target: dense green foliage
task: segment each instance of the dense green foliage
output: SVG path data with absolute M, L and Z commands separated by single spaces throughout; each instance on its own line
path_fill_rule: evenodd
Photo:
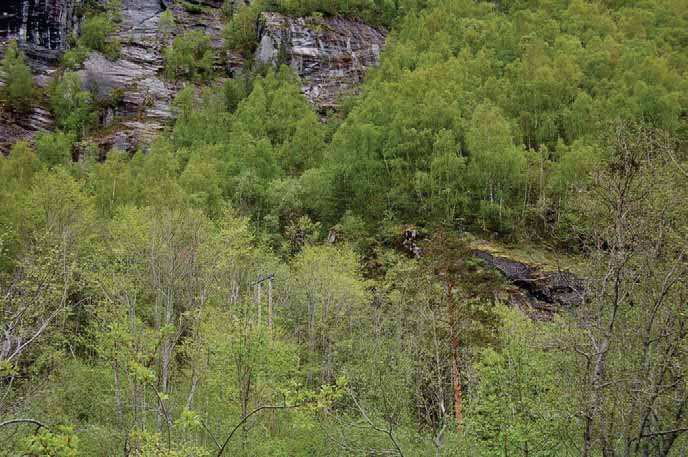
M 375 71 L 364 95 L 332 140 L 331 154 L 322 170 L 333 183 L 332 202 L 339 208 L 353 208 L 372 217 L 387 209 L 409 221 L 429 212 L 461 219 L 489 230 L 508 233 L 518 226 L 550 232 L 569 232 L 566 203 L 574 186 L 604 157 L 599 145 L 608 121 L 619 118 L 646 122 L 681 136 L 686 132 L 682 117 L 687 102 L 685 42 L 674 40 L 686 26 L 686 14 L 676 1 L 607 10 L 602 5 L 577 2 L 543 5 L 509 4 L 508 15 L 488 3 L 448 1 L 405 18 L 392 38 L 394 44 Z M 640 31 L 626 23 L 641 15 L 646 18 Z M 435 170 L 453 169 L 450 179 Z M 446 209 L 447 197 L 453 206 Z
M 207 35 L 200 31 L 192 31 L 182 35 L 176 36 L 171 46 L 166 49 L 164 54 L 166 75 L 169 79 L 178 79 L 182 77 L 198 81 L 208 81 L 212 75 L 214 60 L 214 56 L 210 44 L 210 39 Z
M 24 59 L 24 55 L 18 46 L 17 41 L 13 40 L 8 43 L 5 55 L 0 63 L 0 71 L 4 76 L 6 83 L 4 87 L 0 88 L 0 98 L 7 104 L 11 110 L 21 113 L 30 111 L 32 104 L 35 92 L 32 75 L 30 70 Z
M 67 165 L 72 159 L 72 149 L 75 138 L 73 134 L 66 134 L 60 131 L 54 132 L 41 132 L 36 139 L 36 151 L 39 159 L 49 167 L 53 167 L 59 165 Z
M 511 0 L 495 3 L 466 0 L 435 0 L 427 2 L 276 2 L 240 7 L 227 22 L 228 46 L 249 53 L 255 41 L 255 19 L 262 10 L 359 16 L 393 27 L 379 68 L 371 70 L 360 95 L 347 101 L 343 111 L 322 121 L 300 92 L 298 77 L 286 66 L 228 79 L 216 78 L 215 56 L 207 36 L 193 31 L 177 35 L 165 52 L 165 72 L 170 84 L 184 85 L 173 102 L 175 122 L 146 150 L 127 155 L 112 151 L 104 162 L 70 160 L 75 141 L 89 141 L 99 108 L 75 72 L 61 74 L 47 92 L 59 130 L 15 144 L 0 166 L 0 455 L 180 457 L 397 455 L 407 456 L 680 456 L 688 453 L 688 350 L 685 304 L 688 282 L 687 200 L 688 13 L 681 0 L 623 1 Z M 518 247 L 549 246 L 556 258 L 545 267 L 556 271 L 574 255 L 587 292 L 583 304 L 553 313 L 524 303 L 524 293 L 471 255 L 478 238 Z M 418 259 L 400 241 L 407 225 L 429 234 Z M 93 50 L 107 44 L 94 15 L 79 40 Z M 177 25 L 169 13 L 159 27 L 162 35 L 176 33 Z M 34 422 L 2 422 L 18 418 L 35 418 Z
M 108 0 L 104 2 L 85 2 L 82 6 L 83 20 L 81 24 L 81 32 L 78 38 L 74 38 L 71 48 L 62 56 L 61 61 L 66 68 L 74 70 L 81 66 L 93 50 L 102 53 L 111 60 L 116 60 L 120 54 L 120 40 L 113 34 L 117 29 L 117 25 L 121 20 L 121 12 L 122 4 L 121 0 Z
M 70 72 L 66 72 L 60 79 L 56 79 L 50 90 L 50 99 L 51 109 L 56 118 L 57 126 L 75 135 L 80 138 L 87 133 L 95 124 L 98 114 L 95 106 L 95 102 L 91 93 L 82 89 L 81 79 L 78 73 Z

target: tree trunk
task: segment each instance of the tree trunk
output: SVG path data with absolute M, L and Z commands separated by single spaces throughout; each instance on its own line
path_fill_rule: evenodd
M 459 343 L 456 326 L 456 311 L 452 295 L 454 287 L 452 283 L 447 283 L 447 294 L 448 316 L 450 331 L 450 338 L 452 365 L 453 383 L 454 413 L 458 432 L 463 431 L 463 426 L 464 420 L 462 408 L 462 393 L 460 373 Z
M 268 322 L 267 320 L 269 330 L 272 331 L 273 327 L 273 312 L 272 289 L 272 276 L 269 280 L 268 287 Z

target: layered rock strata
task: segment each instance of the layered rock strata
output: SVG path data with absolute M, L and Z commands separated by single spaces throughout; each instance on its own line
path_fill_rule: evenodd
M 216 69 L 229 75 L 242 70 L 243 58 L 225 51 L 222 30 L 226 19 L 222 15 L 223 0 L 187 0 L 186 4 L 169 0 L 122 0 L 122 20 L 115 35 L 121 44 L 121 53 L 115 61 L 95 51 L 86 59 L 80 72 L 86 89 L 91 90 L 100 101 L 116 99 L 117 103 L 105 109 L 101 117 L 101 130 L 90 139 L 98 144 L 103 155 L 113 148 L 132 151 L 151 142 L 172 120 L 171 102 L 182 84 L 166 81 L 162 76 L 164 64 L 163 51 L 177 35 L 190 30 L 201 30 L 211 38 L 211 44 L 217 51 Z M 277 65 L 283 63 L 290 64 L 301 78 L 303 93 L 321 113 L 336 108 L 342 95 L 355 92 L 367 68 L 378 64 L 380 54 L 385 44 L 385 32 L 361 23 L 338 18 L 293 18 L 276 13 L 263 13 L 256 30 L 259 45 L 256 54 L 256 62 Z M 68 36 L 79 31 L 78 9 L 83 0 L 5 0 L 0 6 L 0 58 L 9 39 L 17 39 L 35 76 L 38 87 L 47 87 L 57 70 L 60 57 L 68 47 Z M 0 110 L 0 152 L 7 153 L 12 144 L 22 139 L 31 139 L 36 131 L 53 129 L 54 121 L 47 108 L 46 100 L 37 99 L 33 112 L 19 116 Z M 163 35 L 159 30 L 160 17 L 167 7 L 175 16 L 176 28 Z M 237 0 L 236 5 L 245 1 Z
M 295 18 L 272 12 L 266 12 L 261 15 L 258 31 L 259 35 L 259 45 L 255 55 L 258 63 L 276 65 L 284 63 L 291 66 L 301 78 L 303 94 L 321 111 L 337 108 L 342 95 L 354 92 L 362 81 L 367 69 L 378 64 L 381 52 L 385 46 L 386 32 L 362 23 L 335 17 L 329 18 L 316 17 L 302 18 Z

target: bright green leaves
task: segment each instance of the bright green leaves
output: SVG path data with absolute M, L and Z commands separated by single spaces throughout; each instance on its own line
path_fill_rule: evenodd
M 250 215 L 256 224 L 281 233 L 293 220 L 304 215 L 304 189 L 298 177 L 308 169 L 320 164 L 326 144 L 326 130 L 300 92 L 298 82 L 292 70 L 284 66 L 277 72 L 271 71 L 252 80 L 229 80 L 221 90 L 211 89 L 199 90 L 189 85 L 180 92 L 174 102 L 178 115 L 171 140 L 182 168 L 179 181 L 194 205 L 213 217 L 219 214 L 223 205 L 228 201 L 244 215 Z M 285 195 L 279 195 L 275 191 L 289 185 L 289 194 L 292 198 L 285 209 Z M 295 179 L 285 179 L 286 175 Z
M 115 28 L 112 18 L 104 14 L 89 17 L 85 19 L 81 28 L 81 33 L 78 42 L 78 46 L 101 52 L 111 59 L 115 59 L 119 56 L 120 48 L 120 41 L 116 38 L 110 38 L 109 35 L 113 33 Z
M 180 417 L 175 421 L 175 425 L 181 427 L 185 429 L 194 430 L 200 429 L 202 425 L 201 418 L 198 413 L 187 409 L 184 409 L 181 413 Z
M 39 159 L 51 168 L 58 165 L 68 165 L 72 160 L 72 148 L 76 137 L 72 134 L 57 131 L 55 132 L 41 132 L 36 139 L 36 149 Z
M 56 118 L 58 126 L 67 132 L 73 133 L 77 139 L 81 139 L 94 126 L 97 121 L 97 113 L 94 100 L 92 96 L 89 92 L 82 89 L 82 84 L 81 79 L 77 73 L 67 72 L 52 86 L 50 98 L 51 109 Z
M 178 80 L 183 78 L 195 81 L 209 81 L 212 76 L 214 61 L 214 53 L 210 41 L 210 37 L 201 31 L 190 31 L 183 35 L 175 37 L 173 43 L 165 49 L 164 53 L 166 77 L 173 80 Z
M 74 435 L 74 431 L 66 427 L 62 427 L 57 434 L 42 428 L 34 435 L 24 440 L 24 447 L 23 452 L 27 455 L 38 457 L 78 457 L 78 439 Z
M 295 259 L 294 268 L 290 282 L 298 286 L 294 298 L 293 305 L 286 316 L 288 328 L 305 328 L 304 342 L 307 349 L 305 357 L 309 372 L 309 378 L 323 383 L 333 379 L 335 374 L 332 368 L 335 360 L 347 361 L 348 348 L 356 336 L 355 330 L 364 318 L 364 309 L 368 296 L 366 284 L 361 275 L 358 256 L 347 247 L 312 246 L 305 248 Z
M 154 371 L 138 362 L 134 361 L 129 361 L 128 365 L 128 369 L 136 381 L 142 384 L 149 384 L 155 381 L 156 377 Z
M 16 40 L 11 40 L 8 45 L 3 58 L 0 64 L 0 72 L 4 73 L 5 86 L 0 90 L 0 94 L 11 109 L 19 113 L 25 113 L 31 110 L 33 99 L 35 92 L 31 70 L 25 62 L 25 57 L 23 53 L 19 48 Z
M 562 448 L 566 448 L 566 432 L 572 425 L 564 407 L 565 399 L 561 392 L 569 381 L 560 377 L 553 354 L 548 354 L 548 340 L 554 336 L 554 328 L 552 324 L 537 323 L 524 316 L 517 311 L 499 307 L 503 323 L 500 330 L 501 347 L 497 350 L 490 348 L 483 350 L 480 362 L 475 365 L 475 374 L 477 378 L 477 389 L 471 392 L 468 405 L 468 416 L 471 426 L 471 434 L 481 442 L 485 456 L 497 456 L 521 452 L 524 448 L 543 456 L 562 455 Z
M 256 2 L 250 5 L 241 4 L 233 15 L 223 32 L 225 40 L 225 46 L 229 49 L 247 55 L 251 53 L 255 48 L 257 44 L 256 32 L 255 28 L 258 17 L 261 11 L 260 2 Z
M 525 154 L 522 148 L 513 145 L 510 127 L 497 107 L 486 103 L 477 107 L 470 122 L 467 134 L 467 144 L 469 151 L 469 157 L 467 173 L 474 192 L 479 197 L 479 218 L 484 227 L 494 231 L 506 231 L 510 215 L 505 214 L 516 199 L 523 183 L 523 176 L 526 166 Z
M 180 184 L 187 194 L 192 205 L 204 211 L 209 217 L 214 218 L 221 213 L 224 202 L 222 192 L 222 184 L 217 163 L 210 157 L 203 157 L 199 154 L 194 154 L 190 158 L 186 166 L 179 179 Z

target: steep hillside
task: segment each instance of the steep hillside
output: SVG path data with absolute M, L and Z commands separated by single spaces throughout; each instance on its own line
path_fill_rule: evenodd
M 688 9 L 684 0 L 19 0 L 0 3 L 0 457 L 254 457 L 258 456 L 369 457 L 676 457 L 688 455 L 688 206 Z
M 250 71 L 244 64 L 245 58 L 225 48 L 222 32 L 226 19 L 222 1 L 201 2 L 196 8 L 182 2 L 151 0 L 121 0 L 115 28 L 108 39 L 119 41 L 118 55 L 113 58 L 95 50 L 77 68 L 83 87 L 94 94 L 96 101 L 111 102 L 100 108 L 98 124 L 92 139 L 100 150 L 101 156 L 113 148 L 130 152 L 148 145 L 174 119 L 170 103 L 185 82 L 164 76 L 164 52 L 178 36 L 196 30 L 209 37 L 211 46 L 215 51 L 216 78 L 225 78 Z M 377 64 L 385 42 L 384 32 L 357 22 L 343 19 L 294 18 L 276 13 L 265 13 L 253 31 L 260 45 L 249 61 L 276 66 L 288 63 L 303 80 L 303 92 L 318 110 L 336 109 L 342 95 L 350 94 L 362 81 L 366 68 Z M 34 72 L 37 85 L 45 89 L 64 68 L 59 59 L 68 48 L 69 36 L 78 37 L 83 19 L 83 5 L 76 0 L 35 3 L 17 0 L 0 7 L 0 17 L 4 21 L 0 38 L 5 45 L 12 39 L 17 39 Z M 7 154 L 12 144 L 24 138 L 31 138 L 36 131 L 54 129 L 47 100 L 37 99 L 31 112 L 16 117 L 7 112 L 0 113 L 4 121 L 0 133 L 0 151 Z M 160 18 L 166 10 L 173 14 L 174 24 L 160 26 Z M 112 103 L 112 95 L 120 93 L 121 97 Z

